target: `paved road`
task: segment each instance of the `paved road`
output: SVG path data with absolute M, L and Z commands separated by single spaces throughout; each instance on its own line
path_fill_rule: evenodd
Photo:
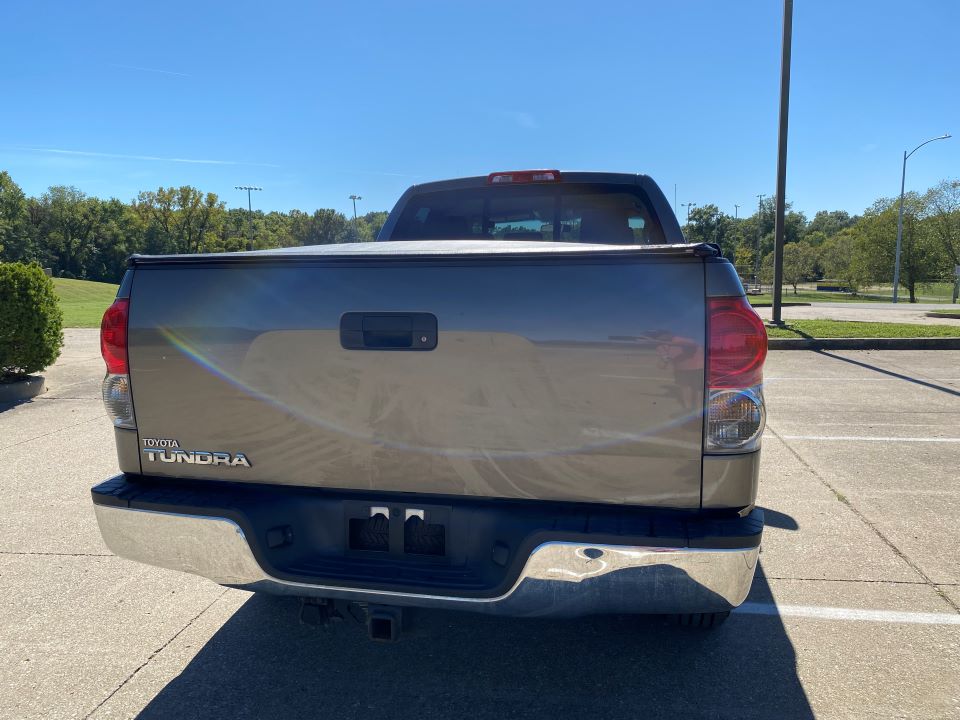
M 925 313 L 931 311 L 960 310 L 960 305 L 937 304 L 881 303 L 869 303 L 815 302 L 808 306 L 790 306 L 782 308 L 782 316 L 786 321 L 802 319 L 824 319 L 879 322 L 893 322 L 919 324 L 949 325 L 957 328 L 958 335 L 960 335 L 960 319 L 940 318 L 928 318 Z M 772 318 L 772 308 L 757 308 L 758 313 L 767 321 Z M 790 300 L 789 293 L 783 295 L 785 302 Z
M 617 717 L 756 718 L 960 717 L 960 486 L 960 352 L 774 352 L 766 374 L 771 423 L 764 447 L 761 504 L 769 510 L 760 568 L 746 609 L 713 634 L 672 628 L 655 619 L 598 618 L 570 622 L 498 619 L 436 612 L 423 615 L 415 632 L 397 645 L 373 645 L 351 626 L 318 631 L 298 624 L 293 603 L 223 589 L 198 578 L 129 563 L 111 556 L 98 538 L 87 488 L 116 471 L 111 434 L 97 394 L 102 370 L 95 331 L 72 330 L 63 357 L 49 373 L 50 393 L 0 414 L 0 718 L 281 718 Z

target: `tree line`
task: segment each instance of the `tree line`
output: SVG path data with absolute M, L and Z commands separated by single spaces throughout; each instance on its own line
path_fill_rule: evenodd
M 74 187 L 52 186 L 38 198 L 27 197 L 6 171 L 0 171 L 0 261 L 38 262 L 58 276 L 112 282 L 121 279 L 127 256 L 134 253 L 159 254 L 234 251 L 374 240 L 389 213 L 371 212 L 352 220 L 336 210 L 266 212 L 227 207 L 216 195 L 187 186 L 142 192 L 131 202 L 90 197 Z M 898 206 L 897 199 L 882 198 L 857 217 L 843 210 L 819 211 L 810 219 L 789 207 L 785 217 L 784 280 L 796 290 L 798 283 L 826 278 L 853 291 L 869 285 L 892 282 Z M 913 302 L 920 283 L 950 281 L 960 260 L 960 182 L 944 180 L 925 192 L 905 195 L 900 280 Z M 764 199 L 753 214 L 743 217 L 730 216 L 712 204 L 691 209 L 683 233 L 692 242 L 716 242 L 747 283 L 772 280 L 775 198 Z
M 798 284 L 806 281 L 827 279 L 852 291 L 871 285 L 892 283 L 895 254 L 899 198 L 880 198 L 859 216 L 841 210 L 817 212 L 811 220 L 787 204 L 783 266 L 784 280 L 796 293 Z M 900 285 L 909 292 L 910 302 L 916 302 L 917 288 L 922 283 L 954 281 L 954 268 L 960 264 L 960 182 L 945 179 L 924 193 L 908 192 L 904 198 Z M 774 219 L 775 197 L 763 200 L 752 215 L 738 219 L 725 214 L 714 204 L 691 209 L 684 235 L 693 242 L 713 242 L 719 244 L 725 257 L 733 261 L 745 282 L 773 282 Z
M 215 193 L 205 193 L 190 186 L 164 188 L 142 192 L 131 202 L 89 196 L 74 187 L 52 186 L 38 198 L 27 197 L 6 171 L 0 171 L 0 261 L 37 262 L 52 269 L 54 276 L 118 283 L 126 267 L 126 257 L 134 253 L 157 254 L 225 252 L 293 246 L 372 241 L 389 215 L 384 211 L 367 213 L 354 220 L 335 210 L 268 212 L 229 208 Z

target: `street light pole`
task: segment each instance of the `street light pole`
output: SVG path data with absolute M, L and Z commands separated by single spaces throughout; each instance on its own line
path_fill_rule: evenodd
M 686 223 L 689 224 L 690 210 L 691 207 L 697 207 L 696 203 L 689 202 L 680 205 L 686 207 Z
M 363 198 L 361 196 L 354 194 L 349 196 L 353 203 L 353 226 L 354 240 L 359 242 L 359 238 L 357 224 L 357 215 L 356 204 L 357 200 L 361 200 Z
M 757 235 L 756 233 L 756 248 L 754 264 L 754 285 L 758 287 L 759 281 L 760 257 L 760 244 L 762 228 L 762 213 L 763 207 L 762 202 L 764 195 L 758 193 Z
M 248 197 L 248 250 L 253 250 L 253 223 L 252 210 L 251 191 L 261 191 L 262 187 L 245 185 L 243 186 L 235 186 L 235 189 L 243 190 L 247 191 Z
M 900 270 L 902 235 L 902 226 L 905 185 L 905 172 L 907 159 L 921 147 L 933 141 L 948 139 L 952 136 L 948 132 L 943 135 L 928 139 L 916 147 L 908 153 L 904 151 L 902 168 L 901 189 L 899 201 L 898 222 L 897 231 L 893 285 L 893 302 L 898 304 L 898 291 Z
M 735 220 L 739 219 L 738 218 L 738 210 L 740 206 L 739 204 L 734 204 L 735 210 Z
M 777 326 L 782 323 L 781 308 L 783 273 L 783 257 L 785 238 L 785 213 L 788 125 L 791 64 L 792 34 L 793 0 L 784 0 L 782 43 L 778 144 L 777 179 L 775 213 L 774 256 L 774 282 L 772 296 L 772 323 Z

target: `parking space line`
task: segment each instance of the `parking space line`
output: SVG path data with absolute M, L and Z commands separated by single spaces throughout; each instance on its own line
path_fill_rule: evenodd
M 792 605 L 779 605 L 772 603 L 764 603 L 746 602 L 732 612 L 739 614 L 762 615 L 790 617 L 798 617 L 814 619 L 912 624 L 935 625 L 960 625 L 960 614 L 878 610 Z
M 960 438 L 952 437 L 945 438 L 929 437 L 907 437 L 885 436 L 842 436 L 820 435 L 782 435 L 780 439 L 787 440 L 841 441 L 862 441 L 885 442 L 922 442 L 945 443 L 960 443 Z

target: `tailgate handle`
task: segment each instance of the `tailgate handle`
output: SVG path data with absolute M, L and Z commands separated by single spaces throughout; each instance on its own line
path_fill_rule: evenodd
M 340 319 L 340 338 L 342 348 L 350 350 L 433 350 L 437 344 L 437 317 L 427 313 L 366 312 L 347 312 Z

